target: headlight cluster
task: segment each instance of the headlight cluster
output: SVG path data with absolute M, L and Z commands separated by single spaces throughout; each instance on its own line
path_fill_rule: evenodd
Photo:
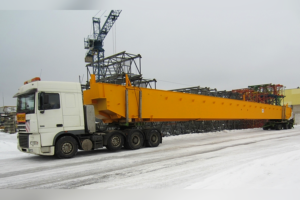
M 30 145 L 35 146 L 33 145 L 38 145 L 38 141 L 30 141 Z

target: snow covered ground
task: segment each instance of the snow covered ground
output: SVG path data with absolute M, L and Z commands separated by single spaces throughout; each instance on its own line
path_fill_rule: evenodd
M 163 142 L 158 148 L 144 148 L 132 151 L 124 150 L 112 153 L 104 149 L 88 152 L 80 151 L 74 159 L 57 159 L 53 157 L 45 157 L 27 154 L 18 151 L 16 147 L 17 140 L 16 135 L 0 132 L 0 189 L 35 188 L 43 189 L 47 188 L 112 189 L 122 188 L 127 189 L 135 189 L 139 188 L 148 189 L 197 189 L 201 188 L 216 189 L 300 189 L 300 151 L 300 127 L 296 125 L 294 129 L 277 131 L 273 130 L 265 131 L 258 129 L 237 130 L 200 134 L 189 134 L 163 138 Z

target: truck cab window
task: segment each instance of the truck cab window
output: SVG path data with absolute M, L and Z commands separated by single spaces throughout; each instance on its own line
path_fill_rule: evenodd
M 17 111 L 18 113 L 22 113 L 22 112 L 27 114 L 32 113 L 36 112 L 35 111 L 34 106 L 35 108 L 35 93 L 31 93 L 33 94 L 26 94 L 19 96 L 18 95 L 17 104 Z
M 59 94 L 57 93 L 39 93 L 39 110 L 44 110 L 59 109 L 60 107 L 60 101 Z

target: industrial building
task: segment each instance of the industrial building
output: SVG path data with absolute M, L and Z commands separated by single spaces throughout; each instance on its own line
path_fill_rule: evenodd
M 293 112 L 292 117 L 294 118 L 295 124 L 300 124 L 300 87 L 293 89 L 286 89 L 285 92 L 284 104 L 288 104 L 288 105 L 292 106 Z

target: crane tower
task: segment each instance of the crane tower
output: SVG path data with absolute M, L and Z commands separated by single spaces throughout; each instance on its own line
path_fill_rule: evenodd
M 93 74 L 97 75 L 96 76 L 96 79 L 99 80 L 103 74 L 104 72 L 105 74 L 103 67 L 104 51 L 105 53 L 104 47 L 103 49 L 104 44 L 103 42 L 108 33 L 118 18 L 121 12 L 121 10 L 112 10 L 108 16 L 103 26 L 101 28 L 100 19 L 101 18 L 97 18 L 93 17 L 93 35 L 89 35 L 88 37 L 84 39 L 84 45 L 85 49 L 89 49 L 88 50 L 85 57 L 85 62 L 90 63 L 93 69 Z

